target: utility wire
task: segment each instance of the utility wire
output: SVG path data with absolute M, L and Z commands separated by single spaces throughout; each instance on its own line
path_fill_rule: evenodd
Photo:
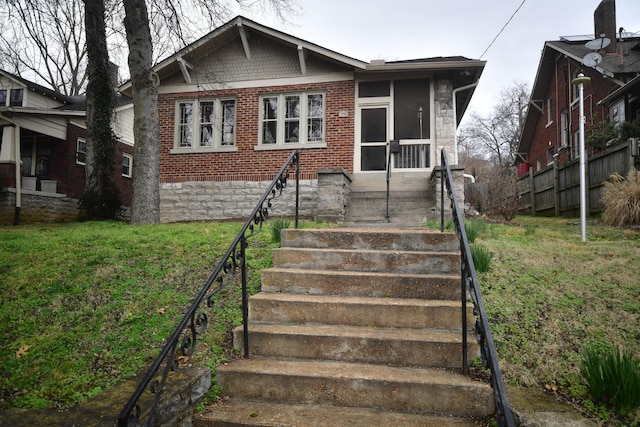
M 527 0 L 523 0 L 522 2 L 504 25 L 502 28 L 494 38 L 489 45 L 484 51 L 480 57 L 479 59 L 483 59 L 482 58 L 495 42 L 518 12 Z

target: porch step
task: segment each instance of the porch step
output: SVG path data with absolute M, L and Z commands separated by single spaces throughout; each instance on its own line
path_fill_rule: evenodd
M 491 387 L 487 384 L 471 380 L 457 373 L 441 369 L 375 365 L 317 360 L 302 360 L 256 357 L 236 361 L 218 368 L 218 385 L 229 395 L 235 399 L 306 403 L 347 407 L 360 407 L 403 412 L 430 414 L 444 413 L 456 416 L 467 416 L 484 417 L 493 412 L 493 397 Z
M 429 192 L 421 191 L 400 191 L 389 194 L 389 202 L 388 221 L 392 223 L 409 225 L 423 223 L 433 215 L 432 208 L 436 207 Z M 386 191 L 373 191 L 359 192 L 351 191 L 348 196 L 345 214 L 345 223 L 350 224 L 378 222 L 387 222 L 387 196 Z
M 324 405 L 281 403 L 253 401 L 226 400 L 207 408 L 205 412 L 193 415 L 193 427 L 233 427 L 252 426 L 309 427 L 343 426 L 356 427 L 388 426 L 399 427 L 468 427 L 482 425 L 480 419 L 447 415 L 440 416 L 397 412 L 386 410 Z
M 405 251 L 356 250 L 334 249 L 300 248 L 275 248 L 272 253 L 273 266 L 287 268 L 319 269 L 380 272 L 395 271 L 408 274 L 419 274 L 426 271 L 438 274 L 446 274 L 459 271 L 460 254 L 456 252 L 427 252 Z
M 459 369 L 462 362 L 462 338 L 460 332 L 418 329 L 380 328 L 311 324 L 272 324 L 252 323 L 250 331 L 250 347 L 252 356 L 262 356 L 304 359 L 327 360 L 396 366 L 414 366 Z M 243 333 L 239 328 L 235 335 L 235 347 L 242 347 Z M 479 348 L 476 344 L 470 348 L 472 357 L 479 356 Z
M 459 301 L 461 292 L 460 277 L 454 274 L 407 274 L 380 272 L 365 272 L 314 270 L 307 269 L 273 267 L 262 272 L 262 292 L 269 293 L 324 294 L 351 296 L 400 298 L 413 298 L 429 300 L 452 300 Z
M 458 301 L 411 299 L 403 299 L 387 297 L 365 297 L 337 295 L 316 295 L 285 293 L 272 293 L 262 292 L 252 297 L 249 315 L 252 320 L 258 322 L 307 323 L 374 327 L 383 328 L 444 329 L 460 331 L 458 325 L 460 318 L 460 305 Z M 468 318 L 472 318 L 472 309 L 468 308 Z M 474 327 L 470 319 L 469 327 Z

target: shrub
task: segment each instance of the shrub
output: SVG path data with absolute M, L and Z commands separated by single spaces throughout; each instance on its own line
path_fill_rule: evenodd
M 634 169 L 631 169 L 626 178 L 618 174 L 613 174 L 608 181 L 604 183 L 603 193 L 601 201 L 604 206 L 603 223 L 610 226 L 621 227 L 627 227 L 640 225 L 640 173 Z
M 271 235 L 273 243 L 280 243 L 281 239 L 281 230 L 289 228 L 291 224 L 291 220 L 284 218 L 275 218 L 269 222 L 269 228 Z
M 475 243 L 470 245 L 470 249 L 476 272 L 483 273 L 489 271 L 492 258 L 492 255 L 488 249 L 480 244 Z
M 628 413 L 635 408 L 640 407 L 640 361 L 634 357 L 630 351 L 623 352 L 616 349 L 610 349 L 603 352 L 593 348 L 588 348 L 584 351 L 581 371 L 587 382 L 590 394 L 596 402 L 609 405 L 614 409 L 624 415 Z

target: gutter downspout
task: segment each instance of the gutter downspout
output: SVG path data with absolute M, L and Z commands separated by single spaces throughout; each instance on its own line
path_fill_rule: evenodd
M 14 221 L 13 225 L 19 225 L 19 220 L 21 205 L 21 186 L 20 157 L 20 126 L 14 121 L 10 119 L 2 114 L 0 114 L 0 119 L 4 120 L 12 124 L 14 128 L 14 153 L 15 163 L 16 195 L 15 207 L 14 216 Z
M 453 90 L 452 95 L 453 106 L 454 134 L 454 138 L 453 157 L 454 161 L 453 164 L 458 165 L 457 140 L 457 131 L 458 127 L 457 118 L 457 107 L 456 96 L 458 92 L 466 90 L 471 89 L 477 86 L 479 82 L 477 81 L 465 86 L 459 87 Z

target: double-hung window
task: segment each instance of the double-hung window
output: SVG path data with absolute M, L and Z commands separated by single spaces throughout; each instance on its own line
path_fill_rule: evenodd
M 132 176 L 132 170 L 133 156 L 129 154 L 125 153 L 123 153 L 122 162 L 121 160 L 122 172 L 122 176 L 124 177 L 131 178 Z
M 176 106 L 176 127 L 174 152 L 213 151 L 235 148 L 236 108 L 235 99 L 204 99 L 202 100 L 189 100 L 179 101 Z
M 263 148 L 275 148 L 290 147 L 294 145 L 303 146 L 323 146 L 325 142 L 325 95 L 321 93 L 295 93 L 292 94 L 266 95 L 261 97 L 260 144 Z

